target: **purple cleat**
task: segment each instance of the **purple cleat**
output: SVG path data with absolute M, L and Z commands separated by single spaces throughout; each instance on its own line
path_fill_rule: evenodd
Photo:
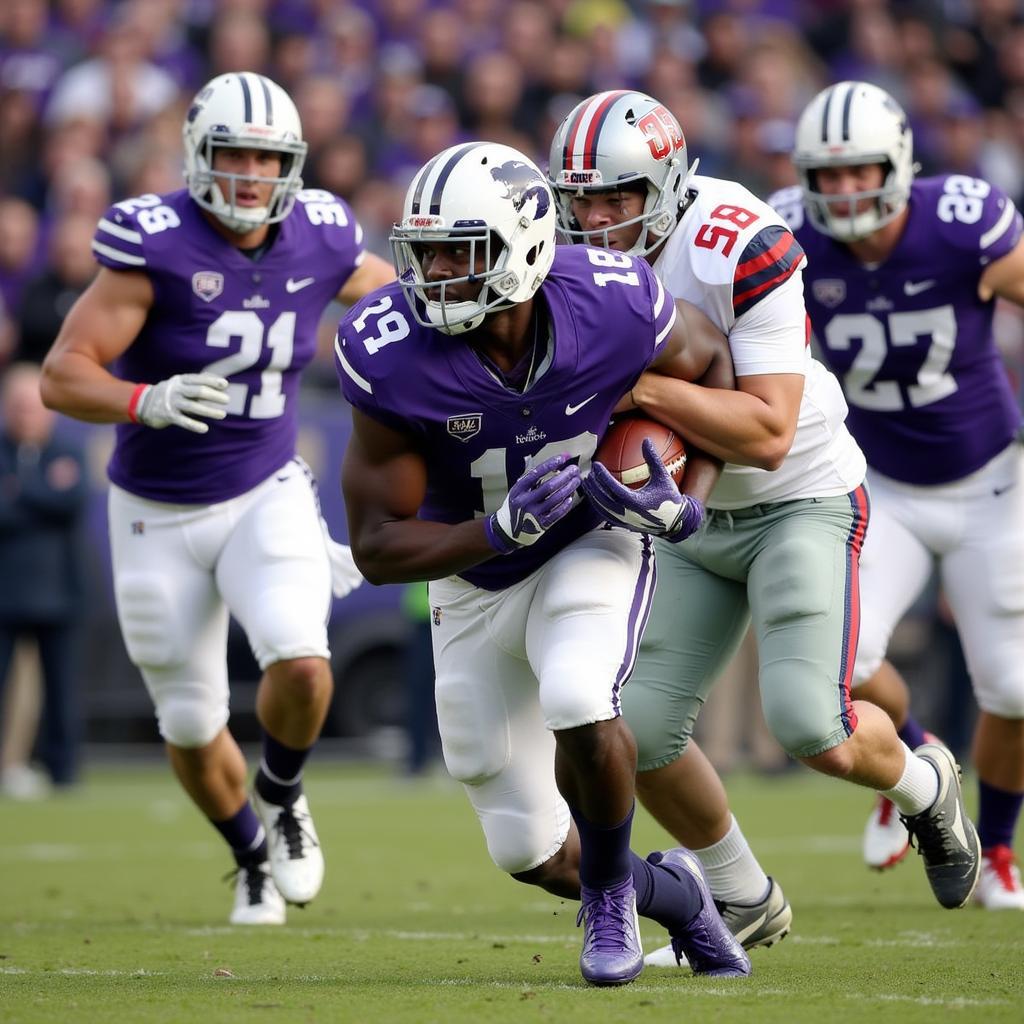
M 738 940 L 732 934 L 717 910 L 704 870 L 698 858 L 685 848 L 680 847 L 664 852 L 657 851 L 648 856 L 648 862 L 686 871 L 695 881 L 701 894 L 703 905 L 701 910 L 687 925 L 683 933 L 671 935 L 671 942 L 678 961 L 684 953 L 695 975 L 737 977 L 750 975 L 752 970 L 749 957 Z
M 640 939 L 634 885 L 631 877 L 627 877 L 623 882 L 606 889 L 581 887 L 581 905 L 576 925 L 584 924 L 584 939 L 580 962 L 581 973 L 586 981 L 596 985 L 619 985 L 629 983 L 639 975 L 643 967 L 643 953 Z

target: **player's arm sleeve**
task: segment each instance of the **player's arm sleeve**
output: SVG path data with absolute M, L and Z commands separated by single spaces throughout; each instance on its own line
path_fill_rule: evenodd
M 113 270 L 141 270 L 146 268 L 147 262 L 143 244 L 143 235 L 133 217 L 124 213 L 116 206 L 111 206 L 98 222 L 91 247 L 94 258 L 103 266 Z
M 737 377 L 762 374 L 805 373 L 808 337 L 807 317 L 803 294 L 802 268 L 805 261 L 803 250 L 791 232 L 781 225 L 772 225 L 757 234 L 747 246 L 737 266 L 733 284 L 733 306 L 736 319 L 729 333 L 729 341 Z
M 957 231 L 954 238 L 976 252 L 981 265 L 986 266 L 1011 252 L 1024 234 L 1024 220 L 1011 199 L 999 188 L 991 185 L 991 190 L 982 200 L 981 214 L 968 231 Z M 969 209 L 964 207 L 949 206 L 950 210 Z M 943 208 L 940 200 L 940 217 Z M 951 195 L 951 199 L 960 198 Z
M 644 260 L 635 258 L 634 263 L 649 298 L 642 313 L 643 318 L 652 325 L 652 342 L 644 365 L 648 365 L 663 353 L 677 319 L 677 312 L 674 300 Z
M 345 321 L 343 321 L 334 339 L 335 366 L 342 394 L 348 403 L 382 424 L 400 432 L 407 433 L 410 428 L 409 422 L 384 408 L 381 404 L 373 382 L 368 374 L 364 372 L 353 349 L 356 343 L 349 340 L 345 334 Z

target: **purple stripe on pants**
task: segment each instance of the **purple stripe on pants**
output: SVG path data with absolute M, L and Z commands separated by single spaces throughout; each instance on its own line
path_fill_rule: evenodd
M 622 687 L 628 679 L 634 667 L 643 633 L 649 617 L 657 580 L 657 575 L 653 539 L 648 535 L 644 535 L 641 562 L 635 587 L 627 624 L 626 650 L 613 684 L 612 705 L 617 716 L 621 714 L 620 694 Z

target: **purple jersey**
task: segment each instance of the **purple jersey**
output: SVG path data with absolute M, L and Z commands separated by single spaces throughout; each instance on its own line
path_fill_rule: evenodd
M 108 470 L 111 481 L 131 493 L 154 500 L 185 504 L 209 504 L 236 497 L 265 479 L 295 454 L 299 373 L 315 355 L 319 317 L 363 258 L 362 232 L 344 201 L 321 190 L 300 190 L 296 204 L 263 256 L 254 262 L 216 232 L 184 189 L 167 195 L 146 195 L 115 204 L 99 222 L 92 247 L 97 259 L 105 268 L 145 272 L 151 281 L 155 299 L 141 333 L 117 362 L 113 372 L 124 379 L 153 383 L 179 373 L 206 372 L 229 378 L 227 419 L 209 422 L 209 433 L 201 435 L 173 426 L 159 431 L 137 424 L 118 424 L 115 449 Z
M 986 266 L 1011 251 L 1022 235 L 1022 218 L 1006 194 L 984 181 L 960 175 L 919 179 L 912 184 L 907 224 L 895 249 L 881 266 L 869 268 L 858 263 L 847 248 L 806 223 L 799 188 L 776 194 L 771 200 L 789 222 L 809 258 L 804 273 L 806 305 L 822 356 L 841 380 L 850 409 L 847 424 L 864 451 L 869 465 L 890 478 L 913 484 L 934 485 L 960 479 L 977 470 L 1010 443 L 1022 419 L 992 333 L 994 301 L 981 302 L 976 288 Z
M 339 376 L 344 397 L 364 413 L 415 439 L 427 465 L 427 491 L 419 518 L 454 524 L 496 512 L 511 486 L 530 465 L 563 452 L 577 457 L 585 473 L 615 405 L 662 348 L 676 316 L 674 304 L 644 261 L 608 252 L 582 246 L 558 247 L 552 268 L 537 295 L 548 311 L 552 340 L 536 378 L 523 394 L 505 386 L 489 371 L 465 339 L 415 324 L 398 283 L 376 291 L 351 309 L 340 325 L 336 350 Z M 557 551 L 599 522 L 587 503 L 583 502 L 533 545 L 483 563 L 459 574 L 471 583 L 492 591 L 525 578 Z

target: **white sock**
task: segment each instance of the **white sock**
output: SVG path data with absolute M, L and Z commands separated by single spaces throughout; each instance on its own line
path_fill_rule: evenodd
M 770 883 L 748 844 L 734 816 L 731 816 L 731 827 L 723 838 L 709 847 L 692 851 L 700 860 L 707 876 L 713 896 L 719 901 L 755 904 L 765 899 Z
M 881 795 L 891 800 L 904 815 L 916 815 L 928 809 L 937 800 L 939 789 L 939 779 L 938 772 L 930 762 L 914 754 L 905 744 L 901 743 L 906 755 L 906 760 L 903 772 L 898 782 L 892 789 L 881 791 Z

